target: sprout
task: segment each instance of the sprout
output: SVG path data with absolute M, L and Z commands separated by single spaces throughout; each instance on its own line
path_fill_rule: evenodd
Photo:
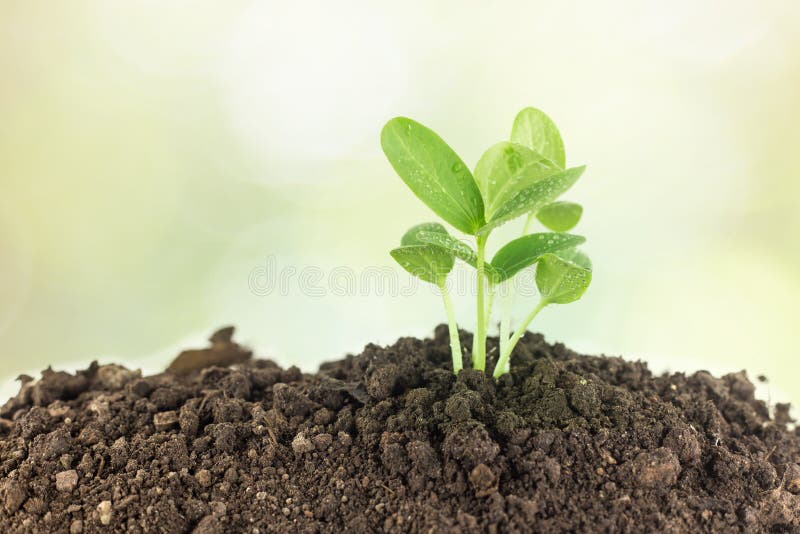
M 565 233 L 578 223 L 582 215 L 582 206 L 571 202 L 557 201 L 581 176 L 586 167 L 566 168 L 564 145 L 557 128 L 549 117 L 537 109 L 527 107 L 517 115 L 512 128 L 511 140 L 495 144 L 485 152 L 472 173 L 457 154 L 432 130 L 409 118 L 397 117 L 386 123 L 381 135 L 382 148 L 393 168 L 417 197 L 452 227 L 474 239 L 475 248 L 453 236 L 439 223 L 425 223 L 413 227 L 403 236 L 400 247 L 391 251 L 392 256 L 406 271 L 440 288 L 448 317 L 454 372 L 462 369 L 462 355 L 452 303 L 446 287 L 446 280 L 457 258 L 475 269 L 477 278 L 476 329 L 472 350 L 473 368 L 486 371 L 486 340 L 494 297 L 500 285 L 508 285 L 521 270 L 536 264 L 536 283 L 541 296 L 539 303 L 514 332 L 510 334 L 510 315 L 513 293 L 507 291 L 500 328 L 500 352 L 493 376 L 498 377 L 507 372 L 511 353 L 532 320 L 546 305 L 573 302 L 581 297 L 591 281 L 591 266 L 588 258 L 575 248 L 586 240 L 580 236 Z M 522 236 L 504 245 L 487 262 L 487 242 L 492 231 L 498 226 L 523 216 L 527 216 Z M 535 219 L 552 231 L 529 234 L 528 230 Z

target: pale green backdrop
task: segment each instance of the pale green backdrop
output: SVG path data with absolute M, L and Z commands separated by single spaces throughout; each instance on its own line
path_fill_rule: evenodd
M 577 349 L 647 359 L 655 369 L 729 371 L 744 368 L 771 377 L 771 398 L 800 399 L 797 304 L 800 300 L 800 174 L 797 163 L 800 111 L 800 4 L 794 0 L 543 2 L 410 1 L 406 2 L 85 1 L 5 0 L 0 10 L 0 374 L 6 378 L 48 366 L 72 367 L 95 358 L 156 370 L 183 346 L 200 342 L 216 326 L 232 323 L 259 354 L 308 369 L 373 341 L 387 344 L 403 334 L 428 335 L 444 315 L 438 299 L 424 287 L 411 296 L 334 294 L 324 285 L 333 268 L 349 267 L 357 277 L 368 267 L 391 266 L 387 251 L 409 225 L 432 218 L 384 162 L 377 139 L 382 124 L 394 114 L 410 115 L 437 130 L 472 165 L 490 144 L 506 138 L 515 112 L 530 104 L 546 110 L 562 128 L 570 164 L 588 164 L 588 172 L 568 197 L 587 206 L 578 231 L 586 235 L 596 269 L 593 285 L 580 303 L 546 310 L 535 327 Z M 302 291 L 293 277 L 286 293 L 253 291 L 252 274 L 272 260 L 277 268 L 320 273 L 322 282 Z M 473 316 L 465 294 L 457 300 L 461 318 Z M 518 314 L 534 300 L 518 299 Z

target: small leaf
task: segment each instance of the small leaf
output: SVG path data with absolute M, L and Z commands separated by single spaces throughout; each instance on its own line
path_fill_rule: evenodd
M 448 235 L 448 233 L 444 226 L 435 222 L 428 223 L 422 223 L 414 226 L 405 233 L 401 239 L 401 246 L 418 245 L 426 245 L 426 242 L 419 240 L 418 234 L 423 231 L 431 233 Z
M 544 206 L 536 212 L 536 216 L 543 225 L 552 230 L 558 232 L 567 232 L 576 226 L 582 216 L 583 208 L 579 204 L 563 201 L 558 201 Z
M 490 218 L 495 211 L 518 192 L 532 185 L 543 178 L 558 173 L 561 169 L 545 157 L 527 147 L 509 142 L 501 142 L 494 145 L 485 152 L 476 165 L 474 175 L 483 196 L 486 217 Z
M 478 230 L 478 234 L 483 234 L 506 222 L 525 214 L 536 211 L 555 200 L 575 183 L 585 170 L 585 166 L 568 169 L 557 174 L 547 177 L 520 191 L 496 210 L 485 226 Z
M 553 253 L 561 250 L 573 248 L 586 241 L 584 237 L 570 234 L 548 233 L 534 233 L 516 239 L 508 243 L 497 252 L 492 260 L 491 264 L 500 281 L 508 279 L 512 277 L 521 270 L 537 262 L 544 254 Z
M 544 301 L 549 303 L 564 304 L 578 300 L 585 292 L 591 282 L 592 271 L 569 261 L 563 259 L 554 254 L 545 254 L 538 262 L 536 274 L 536 283 Z
M 512 126 L 511 141 L 525 146 L 544 156 L 563 169 L 566 165 L 565 153 L 563 141 L 557 127 L 550 117 L 543 112 L 533 107 L 522 109 L 517 115 Z
M 450 235 L 425 231 L 422 231 L 417 234 L 417 238 L 422 242 L 439 247 L 454 255 L 456 258 L 460 259 L 474 268 L 477 268 L 477 253 L 467 244 Z M 497 283 L 501 280 L 498 274 L 490 263 L 484 262 L 484 268 L 486 275 L 492 283 Z
M 585 269 L 592 270 L 592 263 L 589 257 L 585 254 L 574 248 L 569 248 L 554 252 L 557 256 L 564 260 L 575 264 Z
M 462 232 L 473 234 L 484 224 L 484 207 L 480 192 L 470 171 L 456 153 L 434 132 L 420 123 L 404 117 L 396 117 L 388 122 L 384 127 L 381 134 L 381 145 L 386 156 L 397 173 L 420 200 L 446 221 Z
M 447 274 L 452 270 L 454 263 L 454 257 L 439 247 L 428 245 L 411 245 L 394 249 L 389 253 L 406 271 L 424 281 L 438 285 Z
M 416 237 L 420 243 L 430 244 L 444 249 L 463 261 L 474 267 L 477 267 L 477 254 L 470 246 L 454 237 L 449 235 L 438 232 L 420 231 Z

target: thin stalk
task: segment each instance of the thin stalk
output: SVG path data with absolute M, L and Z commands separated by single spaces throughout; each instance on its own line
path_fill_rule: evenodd
M 494 299 L 496 291 L 496 285 L 490 282 L 489 281 L 488 288 L 488 296 L 486 308 L 485 323 L 485 331 L 487 332 L 487 336 L 490 328 L 491 318 L 491 313 Z
M 504 354 L 508 344 L 511 325 L 511 313 L 514 305 L 515 295 L 511 281 L 507 281 L 508 287 L 504 298 L 499 337 L 499 351 L 500 355 Z M 535 217 L 535 213 L 529 213 L 524 224 L 521 234 L 523 236 L 527 235 Z M 508 361 L 506 361 L 506 367 L 502 372 L 508 372 Z
M 449 331 L 450 343 L 453 366 L 453 370 L 456 376 L 463 367 L 462 358 L 462 352 L 458 330 L 451 298 L 446 286 L 444 278 L 438 285 L 441 292 L 447 314 Z
M 506 281 L 504 287 L 505 293 L 503 296 L 503 306 L 500 326 L 499 341 L 499 354 L 502 355 L 504 353 L 509 340 L 511 320 L 511 312 L 513 305 L 513 300 L 514 296 L 513 289 L 513 285 L 510 281 Z M 506 368 L 503 372 L 507 372 Z
M 523 322 L 515 331 L 508 343 L 505 352 L 502 353 L 498 361 L 493 374 L 494 378 L 499 378 L 505 372 L 504 369 L 509 362 L 511 354 L 519 340 L 526 331 L 528 326 L 542 309 L 550 303 L 546 300 L 542 299 L 532 312 L 527 316 Z
M 485 370 L 485 342 L 486 338 L 485 307 L 484 299 L 485 295 L 485 272 L 484 265 L 486 242 L 487 238 L 485 234 L 477 237 L 477 321 L 475 338 L 473 341 L 473 368 L 481 371 Z

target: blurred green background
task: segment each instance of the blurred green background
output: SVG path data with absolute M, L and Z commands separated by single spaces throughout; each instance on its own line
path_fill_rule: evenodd
M 239 338 L 263 355 L 308 369 L 373 341 L 387 344 L 402 335 L 426 336 L 445 317 L 439 300 L 424 286 L 411 295 L 343 295 L 301 289 L 295 277 L 283 291 L 254 291 L 252 274 L 272 261 L 277 269 L 349 268 L 359 276 L 368 267 L 392 266 L 387 252 L 409 225 L 434 218 L 396 177 L 379 149 L 381 125 L 394 114 L 411 116 L 435 129 L 472 165 L 490 144 L 506 138 L 516 111 L 530 104 L 549 112 L 563 132 L 569 164 L 589 164 L 587 174 L 565 198 L 583 203 L 587 211 L 576 232 L 586 235 L 596 269 L 592 287 L 580 303 L 546 310 L 534 327 L 578 350 L 647 359 L 654 369 L 731 371 L 743 368 L 769 376 L 772 399 L 800 399 L 797 303 L 800 299 L 800 175 L 795 157 L 800 140 L 800 4 L 794 0 L 547 2 L 412 1 L 399 3 L 202 1 L 4 0 L 0 6 L 0 360 L 4 395 L 13 393 L 12 377 L 48 366 L 71 368 L 95 358 L 158 370 L 183 347 L 200 344 L 217 325 L 236 324 Z M 472 301 L 466 293 L 457 299 L 464 327 L 472 329 Z M 518 316 L 535 300 L 517 299 Z M 500 232 L 508 237 L 519 231 L 519 221 Z

